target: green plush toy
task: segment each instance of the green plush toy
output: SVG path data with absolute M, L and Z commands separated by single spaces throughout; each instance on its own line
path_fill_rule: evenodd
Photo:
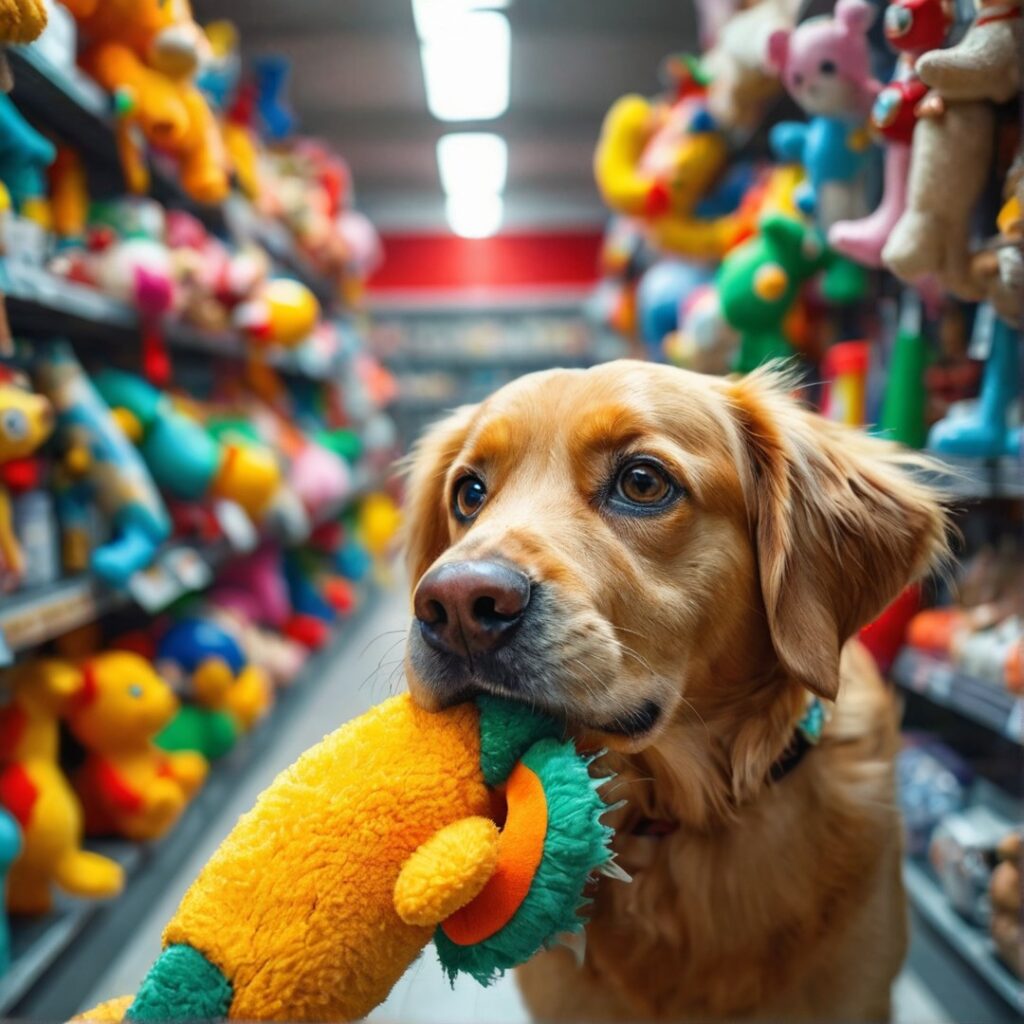
M 783 331 L 783 323 L 804 283 L 816 274 L 829 266 L 832 257 L 821 232 L 789 216 L 774 213 L 761 220 L 758 234 L 728 254 L 721 266 L 716 281 L 722 313 L 725 319 L 740 335 L 740 344 L 734 369 L 745 374 L 770 360 L 792 356 L 794 351 Z

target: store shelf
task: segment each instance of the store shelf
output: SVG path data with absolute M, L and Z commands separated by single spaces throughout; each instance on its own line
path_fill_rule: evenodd
M 466 373 L 486 371 L 517 373 L 521 374 L 555 368 L 587 368 L 595 363 L 595 358 L 588 354 L 584 355 L 552 352 L 543 352 L 522 354 L 514 353 L 485 352 L 480 354 L 455 352 L 426 354 L 405 352 L 396 352 L 378 356 L 389 369 L 399 372 L 410 371 L 431 372 Z
M 93 288 L 64 279 L 36 266 L 0 259 L 0 291 L 5 293 L 9 319 L 15 333 L 44 333 L 50 336 L 66 336 L 84 343 L 102 344 L 108 352 L 113 342 L 138 347 L 141 328 L 139 315 L 133 308 Z M 246 343 L 234 332 L 208 332 L 173 320 L 166 322 L 164 340 L 171 351 L 194 352 L 240 362 L 247 360 L 250 351 Z M 299 351 L 269 351 L 265 359 L 281 374 L 325 380 L 332 373 L 332 367 L 312 360 Z
M 904 862 L 904 883 L 915 920 L 914 941 L 910 956 L 911 967 L 928 967 L 926 977 L 951 989 L 950 995 L 943 994 L 943 1002 L 956 1020 L 987 1021 L 1019 1020 L 1024 1013 L 1024 987 L 996 957 L 992 942 L 987 934 L 961 918 L 950 905 L 929 867 L 920 861 L 908 858 Z
M 0 979 L 0 1017 L 64 1020 L 81 1004 L 95 984 L 97 965 L 109 963 L 123 946 L 196 845 L 250 769 L 266 755 L 276 732 L 300 708 L 313 688 L 327 676 L 358 621 L 374 605 L 375 592 L 366 592 L 355 615 L 341 624 L 330 644 L 309 659 L 295 683 L 280 693 L 273 712 L 226 757 L 215 763 L 202 790 L 197 794 L 172 832 L 160 842 L 142 845 L 117 840 L 89 845 L 118 860 L 125 867 L 126 885 L 121 897 L 104 904 L 59 897 L 57 908 L 47 917 L 13 923 L 13 965 Z
M 927 454 L 936 461 L 939 468 L 937 472 L 923 472 L 922 476 L 925 481 L 940 488 L 952 497 L 969 501 L 1000 499 L 1012 499 L 1024 497 L 1024 461 L 1014 457 L 986 458 L 955 457 L 927 451 Z
M 1024 747 L 1024 698 L 1013 694 L 993 683 L 977 679 L 959 671 L 946 661 L 905 646 L 898 656 L 892 668 L 892 679 L 903 689 L 923 696 L 932 702 L 948 709 Z
M 6 595 L 0 603 L 0 654 L 16 655 L 137 602 L 130 591 L 106 586 L 91 571 L 62 579 L 52 584 Z M 194 553 L 209 570 L 208 575 L 212 579 L 234 553 L 225 540 L 205 544 L 171 543 L 157 559 L 159 564 L 170 564 L 184 552 Z M 323 511 L 313 526 L 337 519 L 344 511 L 382 485 L 379 478 L 357 468 L 352 489 L 341 502 Z M 197 589 L 183 580 L 177 589 L 167 593 L 168 602 Z

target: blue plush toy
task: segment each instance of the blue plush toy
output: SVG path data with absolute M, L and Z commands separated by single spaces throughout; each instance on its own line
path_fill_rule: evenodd
M 41 214 L 39 207 L 45 203 L 47 193 L 46 170 L 56 158 L 56 147 L 25 120 L 8 96 L 0 93 L 0 181 L 8 188 L 15 211 L 35 218 Z
M 638 318 L 641 334 L 652 358 L 660 360 L 664 358 L 662 345 L 666 336 L 678 328 L 679 307 L 694 290 L 712 280 L 712 272 L 707 266 L 675 260 L 665 260 L 652 266 L 643 276 L 638 286 L 637 297 Z
M 15 819 L 0 806 L 0 897 L 5 893 L 7 872 L 21 850 L 21 834 Z M 3 900 L 0 900 L 0 976 L 4 973 L 9 965 L 11 956 L 10 935 Z
M 871 76 L 869 48 L 866 35 L 875 14 L 874 8 L 864 0 L 838 0 L 833 17 L 811 18 L 793 30 L 777 29 L 768 39 L 767 63 L 779 73 L 789 93 L 809 116 L 809 123 L 783 122 L 773 127 L 769 141 L 779 159 L 801 163 L 808 175 L 808 187 L 798 201 L 805 212 L 814 212 L 819 227 L 826 230 L 835 220 L 863 212 L 864 200 L 861 178 L 870 143 L 865 126 L 879 85 Z

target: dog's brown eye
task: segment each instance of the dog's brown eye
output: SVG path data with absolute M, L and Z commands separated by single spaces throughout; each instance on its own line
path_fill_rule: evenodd
M 474 476 L 465 476 L 456 483 L 453 496 L 453 512 L 459 520 L 465 522 L 474 518 L 486 499 L 486 487 L 480 479 Z
M 663 469 L 655 463 L 648 461 L 634 461 L 625 466 L 620 472 L 616 481 L 614 498 L 633 507 L 652 509 L 664 506 L 676 495 L 677 489 Z

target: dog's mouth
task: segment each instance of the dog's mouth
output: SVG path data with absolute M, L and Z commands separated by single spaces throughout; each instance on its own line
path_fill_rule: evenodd
M 592 665 L 582 669 L 579 654 L 566 654 L 567 642 L 557 637 L 551 625 L 538 626 L 525 621 L 508 643 L 494 651 L 463 656 L 440 650 L 426 638 L 419 622 L 414 621 L 409 636 L 407 658 L 411 692 L 423 705 L 442 709 L 486 693 L 522 704 L 566 722 L 567 733 L 593 735 L 634 745 L 642 742 L 661 723 L 665 709 L 656 699 L 638 694 L 634 702 L 615 701 L 615 711 L 610 714 L 600 706 L 600 675 Z M 592 663 L 599 659 L 590 651 Z

